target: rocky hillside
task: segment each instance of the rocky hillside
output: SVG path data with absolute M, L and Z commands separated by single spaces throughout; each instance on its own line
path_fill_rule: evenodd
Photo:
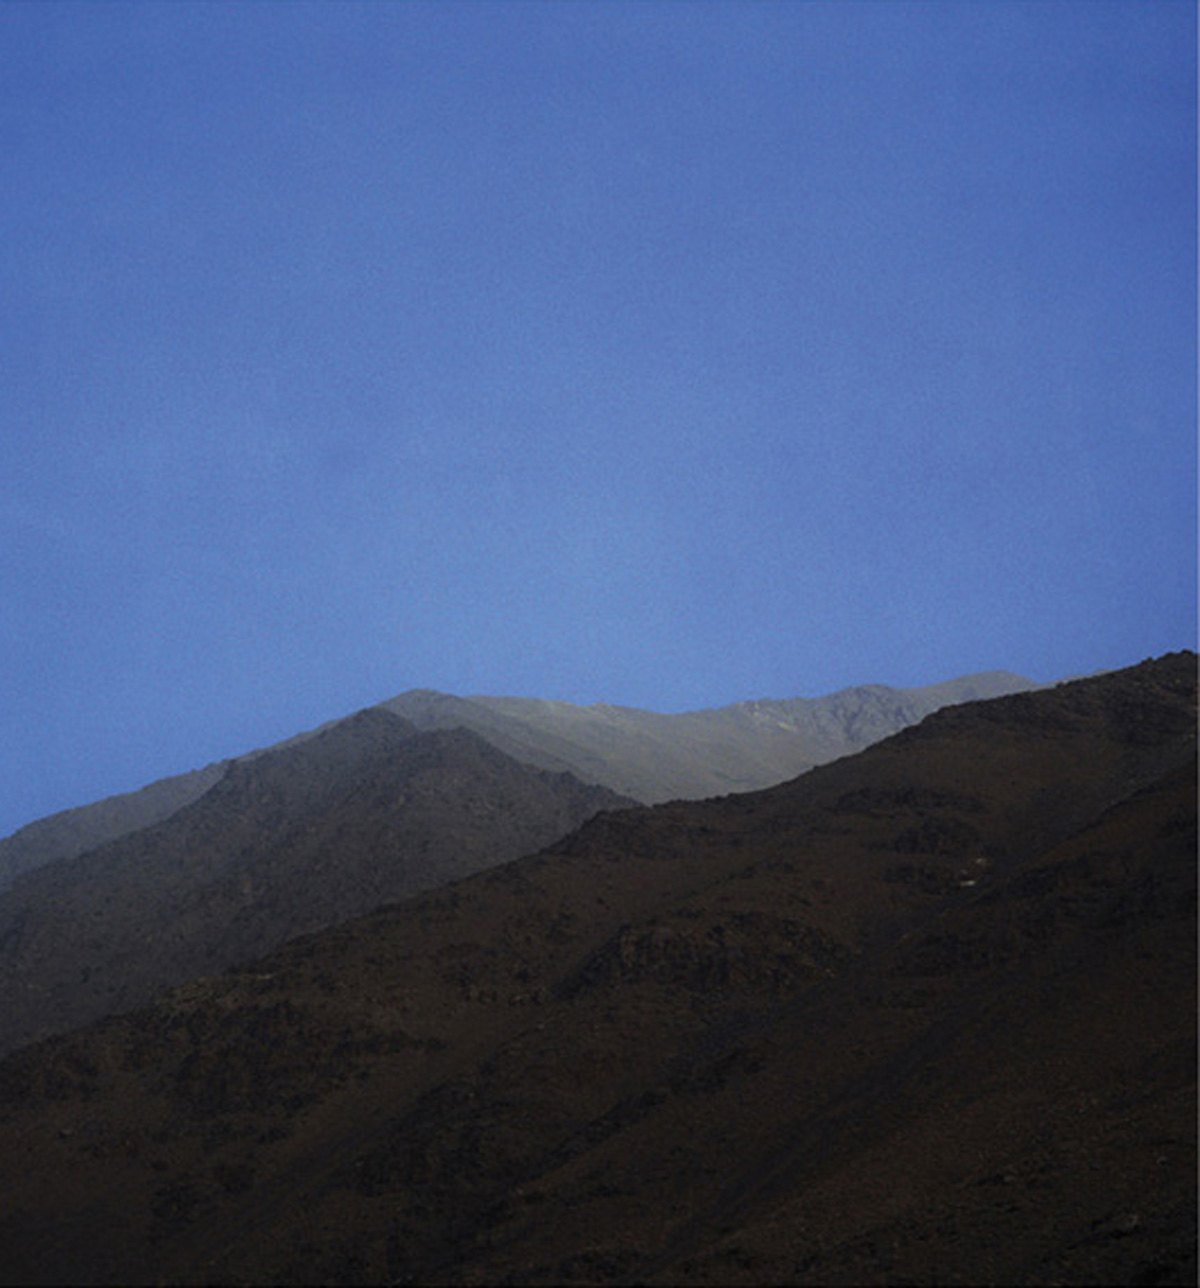
M 722 708 L 671 715 L 607 705 L 589 707 L 536 699 L 481 697 L 468 698 L 417 689 L 380 705 L 425 730 L 468 728 L 521 762 L 574 776 L 649 804 L 675 798 L 693 799 L 769 786 L 839 756 L 859 750 L 945 705 L 1034 688 L 1030 682 L 1006 672 L 990 672 L 921 688 L 893 689 L 879 684 L 848 689 L 824 698 L 748 702 Z M 164 819 L 203 795 L 235 761 L 230 760 L 153 783 L 144 789 L 48 816 L 0 841 L 0 892 L 20 874 L 61 858 L 70 858 Z M 273 746 L 235 758 L 242 761 L 283 749 L 332 727 L 333 722 Z
M 228 762 L 211 765 L 196 771 L 159 780 L 140 790 L 115 796 L 39 819 L 0 841 L 0 891 L 23 873 L 57 860 L 74 857 L 124 835 L 158 823 L 197 799 L 219 780 L 228 767 Z
M 1092 680 L 943 711 L 867 750 L 760 793 L 602 814 L 553 847 L 298 941 L 240 971 L 191 983 L 150 1007 L 15 1053 L 0 1065 L 0 1267 L 7 1282 L 252 1283 L 1195 1283 L 1196 1269 L 1196 657 L 1183 653 Z
M 377 709 L 362 712 L 300 743 L 228 766 L 223 776 L 205 795 L 166 820 L 73 859 L 46 865 L 19 878 L 0 897 L 0 1051 L 146 1001 L 164 988 L 260 955 L 293 936 L 370 911 L 379 905 L 530 852 L 564 835 L 601 809 L 633 804 L 604 789 L 519 764 L 465 729 L 422 733 L 398 717 Z
M 877 684 L 850 688 L 822 698 L 749 701 L 714 709 L 668 714 L 606 704 L 586 707 L 558 701 L 486 696 L 462 698 L 419 689 L 400 696 L 383 705 L 422 728 L 468 727 L 517 759 L 553 770 L 565 770 L 647 803 L 702 798 L 763 788 L 789 779 L 815 766 L 857 751 L 916 722 L 940 707 L 1032 689 L 1031 682 L 1007 672 L 989 672 L 921 688 L 897 689 Z

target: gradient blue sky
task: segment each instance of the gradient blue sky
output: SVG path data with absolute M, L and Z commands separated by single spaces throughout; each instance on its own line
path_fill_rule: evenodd
M 1048 681 L 1196 644 L 1196 16 L 1191 2 L 907 3 L 51 3 L 0 5 L 0 834 L 42 815 L 263 745 L 415 686 L 682 710 L 762 697 L 814 696 L 869 681 L 911 686 L 996 667 Z

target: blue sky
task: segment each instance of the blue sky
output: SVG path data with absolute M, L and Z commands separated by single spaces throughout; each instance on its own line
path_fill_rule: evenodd
M 6 0 L 0 12 L 0 829 L 262 745 L 416 686 L 683 710 L 763 697 L 814 696 L 860 683 L 919 684 L 998 667 L 1048 681 L 1196 644 L 1196 17 L 1190 2 L 724 3 L 56 3 Z

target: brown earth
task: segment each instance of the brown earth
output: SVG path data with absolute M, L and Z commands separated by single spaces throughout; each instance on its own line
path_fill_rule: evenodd
M 1196 1273 L 1196 657 L 1181 653 L 1097 679 L 946 710 L 885 742 L 767 792 L 603 814 L 552 848 L 293 943 L 242 971 L 191 983 L 149 1008 L 19 1051 L 0 1064 L 0 1276 L 5 1282 L 268 1283 L 1195 1283 Z
M 749 701 L 718 708 L 670 714 L 602 704 L 587 707 L 565 702 L 509 697 L 460 697 L 429 690 L 412 690 L 382 704 L 376 709 L 398 715 L 424 731 L 466 728 L 522 763 L 577 777 L 646 804 L 679 798 L 693 799 L 772 786 L 818 764 L 859 750 L 945 706 L 1035 688 L 1033 682 L 1007 672 L 985 672 L 927 686 L 899 689 L 877 684 L 848 688 L 820 698 Z M 53 862 L 73 858 L 126 835 L 160 823 L 202 796 L 232 767 L 293 747 L 330 730 L 342 721 L 334 721 L 270 747 L 151 783 L 147 787 L 41 818 L 0 840 L 0 892 L 21 874 Z
M 420 733 L 408 721 L 371 708 L 307 739 L 232 765 L 203 797 L 161 822 L 76 858 L 46 865 L 17 879 L 0 897 L 0 1052 L 148 1001 L 170 986 L 259 956 L 289 939 L 530 852 L 559 838 L 602 809 L 633 803 L 602 788 L 519 764 L 465 729 Z

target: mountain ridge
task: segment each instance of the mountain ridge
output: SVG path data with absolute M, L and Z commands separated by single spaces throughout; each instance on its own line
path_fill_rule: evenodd
M 420 731 L 394 714 L 373 707 L 277 751 L 234 762 L 203 796 L 156 825 L 21 875 L 0 896 L 0 1051 L 147 1000 L 164 988 L 260 954 L 289 938 L 548 844 L 598 810 L 634 804 L 610 791 L 519 764 L 467 729 Z
M 146 1008 L 22 1050 L 0 1062 L 0 1155 L 15 1183 L 0 1195 L 0 1267 L 7 1282 L 837 1283 L 888 1282 L 1179 1284 L 1195 1282 L 1196 658 L 1182 653 L 1090 681 L 946 709 L 872 747 L 760 792 L 602 813 L 548 848 L 293 942 L 236 972 L 193 981 Z
M 561 701 L 477 695 L 463 699 L 415 689 L 381 704 L 426 729 L 453 721 L 475 729 L 517 758 L 549 768 L 565 768 L 588 781 L 596 781 L 648 804 L 754 790 L 791 778 L 817 764 L 858 750 L 946 704 L 1039 687 L 1009 672 L 985 672 L 919 688 L 899 689 L 884 685 L 856 686 L 816 699 L 756 700 L 696 711 L 668 714 L 601 703 L 583 707 Z
M 693 798 L 771 785 L 831 757 L 852 751 L 941 705 L 1037 685 L 1009 672 L 983 672 L 909 690 L 874 684 L 843 689 L 821 699 L 764 699 L 672 715 L 603 703 L 589 707 L 548 699 L 461 697 L 428 689 L 411 690 L 376 706 L 413 720 L 426 729 L 465 724 L 517 759 L 576 776 L 649 804 L 676 796 Z M 34 820 L 0 841 L 0 892 L 24 871 L 70 857 L 160 822 L 201 797 L 234 764 L 315 736 L 339 722 L 335 719 L 277 743 L 151 783 L 144 787 Z M 781 739 L 804 733 L 803 723 L 785 719 L 757 754 L 744 728 L 718 736 L 702 733 L 705 723 L 736 721 L 739 710 L 752 707 L 759 712 L 773 707 L 810 713 L 812 745 L 780 745 Z M 854 694 L 865 694 L 877 714 L 863 727 L 849 730 L 837 722 L 855 723 Z M 584 721 L 583 735 L 538 723 L 536 713 L 557 714 L 557 724 Z M 632 717 L 637 735 L 622 749 L 617 729 Z M 700 747 L 672 746 L 700 736 Z M 587 712 L 598 727 L 587 733 Z M 721 768 L 721 756 L 734 763 Z

